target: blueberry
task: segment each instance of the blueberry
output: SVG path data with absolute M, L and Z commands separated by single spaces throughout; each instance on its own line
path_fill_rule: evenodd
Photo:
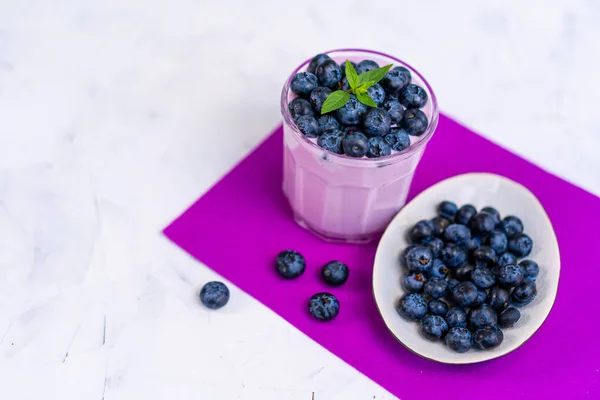
M 360 103 L 354 95 L 350 95 L 350 99 L 345 105 L 340 108 L 336 110 L 336 116 L 339 122 L 345 125 L 356 125 L 360 122 L 362 117 L 366 114 L 367 110 L 367 106 L 362 103 Z
M 400 258 L 400 264 L 403 266 L 408 268 L 407 263 L 407 256 L 410 251 L 415 248 L 419 246 L 416 245 L 410 245 L 404 249 L 401 253 Z
M 447 276 L 449 271 L 448 269 L 442 261 L 438 259 L 434 259 L 430 266 L 426 271 L 427 276 L 430 278 L 438 278 L 445 279 Z
M 367 112 L 364 118 L 363 125 L 364 130 L 367 135 L 374 137 L 381 137 L 386 135 L 390 132 L 391 126 L 391 119 L 389 114 L 384 109 L 376 108 L 370 108 Z
M 446 279 L 437 278 L 433 278 L 424 283 L 424 293 L 430 296 L 430 297 L 438 299 L 444 297 L 448 292 L 448 285 Z
M 293 77 L 291 83 L 291 88 L 292 92 L 300 96 L 306 96 L 310 94 L 317 86 L 318 81 L 316 76 L 312 73 L 308 72 L 300 72 Z
M 431 222 L 426 220 L 421 220 L 412 227 L 409 232 L 409 238 L 412 242 L 417 244 L 421 244 L 429 240 L 433 237 L 433 226 Z
M 406 273 L 402 278 L 402 285 L 407 292 L 416 293 L 420 293 L 423 291 L 423 287 L 426 280 L 425 276 L 421 273 Z
M 337 83 L 336 88 L 338 90 L 348 91 L 350 88 L 350 86 L 347 77 L 344 77 Z
M 457 307 L 452 307 L 446 315 L 446 319 L 450 327 L 467 327 L 467 314 L 463 308 Z
M 296 120 L 302 116 L 307 115 L 313 116 L 314 114 L 311 105 L 308 100 L 301 98 L 294 98 L 288 105 L 289 112 L 292 118 Z
M 320 132 L 320 127 L 318 122 L 313 116 L 309 115 L 305 115 L 297 119 L 297 125 L 299 130 L 306 136 L 310 138 L 314 138 L 319 136 Z
M 493 249 L 497 255 L 501 255 L 506 251 L 508 240 L 506 236 L 503 232 L 498 231 L 494 231 L 490 236 L 486 238 L 486 243 L 489 247 Z
M 473 237 L 468 241 L 462 244 L 462 246 L 466 251 L 471 252 L 475 251 L 477 249 L 482 245 L 483 241 L 480 237 L 474 236 L 476 237 Z
M 381 85 L 387 93 L 394 94 L 400 93 L 400 92 L 405 86 L 409 84 L 411 77 L 410 72 L 406 68 L 402 67 L 397 67 L 387 72 L 385 76 L 381 81 Z
M 494 274 L 492 270 L 487 268 L 475 268 L 471 273 L 471 279 L 474 284 L 480 289 L 487 289 L 494 286 L 496 279 Z
M 453 220 L 456 215 L 458 211 L 458 207 L 457 206 L 454 202 L 449 201 L 445 200 L 447 201 L 442 201 L 438 206 L 437 210 L 439 215 L 449 220 Z
M 384 140 L 388 143 L 393 150 L 398 151 L 402 151 L 410 147 L 410 138 L 408 134 L 404 130 L 396 128 L 391 128 L 390 133 L 384 136 Z
M 466 226 L 459 224 L 451 224 L 446 228 L 445 233 L 445 239 L 449 242 L 456 243 L 454 244 L 459 244 L 467 242 L 471 237 L 471 231 Z
M 346 135 L 351 133 L 358 132 L 362 133 L 361 129 L 359 126 L 355 125 L 345 125 L 342 130 Z
M 337 261 L 330 261 L 322 267 L 321 272 L 321 277 L 325 283 L 331 286 L 340 286 L 346 282 L 349 276 L 349 270 L 347 265 L 341 262 Z
M 461 248 L 454 244 L 450 243 L 446 245 L 446 246 L 442 252 L 441 259 L 448 267 L 455 268 L 459 266 L 464 264 L 467 260 L 467 255 L 465 251 Z
M 441 252 L 444 248 L 445 244 L 444 243 L 441 239 L 434 237 L 424 242 L 424 243 L 427 247 L 431 249 L 432 252 L 434 257 L 439 257 Z
M 496 277 L 498 284 L 506 288 L 510 288 L 519 285 L 524 278 L 524 270 L 522 266 L 511 264 L 501 266 L 497 266 L 495 270 Z
M 513 303 L 518 306 L 522 306 L 528 304 L 536 297 L 537 293 L 537 289 L 534 281 L 526 277 L 513 291 L 512 296 Z
M 398 301 L 397 306 L 397 311 L 399 315 L 409 320 L 413 321 L 417 321 L 422 319 L 427 313 L 428 309 L 428 305 L 426 301 L 422 295 L 415 293 L 405 293 Z
M 444 336 L 448 330 L 448 325 L 444 318 L 438 315 L 427 315 L 422 319 L 420 323 L 421 333 L 428 339 L 434 341 L 440 340 Z
M 401 71 L 406 77 L 406 84 L 407 84 L 411 83 L 412 77 L 410 70 L 403 66 L 398 66 L 391 69 L 395 71 L 396 70 Z
M 477 235 L 482 237 L 486 237 L 492 234 L 496 225 L 494 217 L 490 214 L 484 212 L 480 212 L 474 216 L 470 222 L 471 229 L 474 235 Z
M 315 111 L 319 114 L 321 113 L 322 106 L 324 102 L 331 92 L 329 88 L 321 86 L 314 89 L 310 94 L 309 99 L 312 106 Z
M 230 296 L 229 290 L 226 285 L 221 282 L 216 281 L 212 281 L 205 284 L 202 288 L 200 292 L 199 297 L 201 301 L 207 308 L 212 309 L 220 309 L 228 303 Z
M 318 293 L 312 296 L 309 302 L 309 311 L 312 316 L 318 320 L 323 321 L 329 321 L 333 319 L 338 315 L 340 307 L 339 301 L 337 299 L 333 294 L 322 292 L 323 293 Z
M 487 326 L 475 331 L 473 337 L 474 343 L 477 348 L 484 350 L 488 350 L 496 347 L 500 345 L 504 337 L 502 331 L 496 327 L 491 326 Z
M 293 279 L 298 277 L 302 275 L 305 270 L 306 265 L 304 257 L 299 253 L 293 250 L 286 250 L 279 253 L 277 257 L 275 265 L 277 270 L 281 276 L 287 279 Z
M 485 246 L 481 246 L 473 251 L 473 258 L 478 265 L 485 266 L 492 266 L 497 263 L 497 258 L 496 253 L 491 247 Z
M 390 155 L 391 153 L 391 149 L 389 145 L 385 141 L 382 137 L 372 137 L 368 139 L 368 146 L 367 157 L 371 158 L 375 158 Z
M 509 239 L 508 244 L 506 248 L 518 257 L 526 257 L 531 253 L 532 249 L 533 243 L 530 237 L 524 234 L 520 234 Z
M 466 281 L 464 282 L 460 282 L 452 291 L 452 295 L 457 305 L 464 308 L 469 307 L 475 303 L 477 299 L 478 295 L 478 291 L 476 286 L 472 282 Z
M 325 150 L 338 154 L 342 154 L 343 152 L 342 145 L 344 137 L 343 132 L 338 130 L 336 131 L 331 131 L 322 133 L 317 140 L 317 144 Z
M 340 62 L 339 66 L 342 73 L 342 76 L 345 77 L 346 75 L 346 63 L 345 61 L 341 63 Z M 350 63 L 355 70 L 356 70 L 356 63 L 350 61 Z
M 506 234 L 508 238 L 514 237 L 523 233 L 524 229 L 523 224 L 519 218 L 514 216 L 507 216 L 501 221 L 500 225 L 502 229 Z
M 488 296 L 488 304 L 493 308 L 499 312 L 505 309 L 510 305 L 511 299 L 511 295 L 509 291 L 499 286 L 495 286 L 490 289 Z
M 510 307 L 505 310 L 499 315 L 498 320 L 499 325 L 503 328 L 509 328 L 513 326 L 519 320 L 521 315 L 518 309 L 514 308 L 515 307 Z
M 467 281 L 471 279 L 471 275 L 472 271 L 476 268 L 472 264 L 466 263 L 457 268 L 454 272 L 454 275 L 457 280 L 462 281 Z
M 519 263 L 519 265 L 523 268 L 525 273 L 524 274 L 525 278 L 529 278 L 534 281 L 537 277 L 539 273 L 539 267 L 537 263 L 535 261 L 531 260 L 524 260 Z
M 482 328 L 486 326 L 495 326 L 497 323 L 497 316 L 496 312 L 493 308 L 486 304 L 479 305 L 481 306 L 473 308 L 469 311 L 468 316 L 469 325 L 472 330 L 476 330 Z
M 410 272 L 425 272 L 429 268 L 433 261 L 433 255 L 430 249 L 426 247 L 422 246 L 417 246 L 409 250 L 406 254 L 406 264 Z
M 360 132 L 355 132 L 345 136 L 342 145 L 344 153 L 349 156 L 354 157 L 361 157 L 365 156 L 368 150 L 368 140 L 367 136 Z
M 379 107 L 384 102 L 386 93 L 385 92 L 381 85 L 376 83 L 367 89 L 367 93 Z
M 428 302 L 429 312 L 432 314 L 441 316 L 445 317 L 448 312 L 448 305 L 444 301 L 436 299 L 433 299 Z
M 467 329 L 463 327 L 452 327 L 446 335 L 445 340 L 447 346 L 452 350 L 459 353 L 464 353 L 470 350 L 473 346 L 473 340 L 471 332 Z
M 513 254 L 509 252 L 506 252 L 500 256 L 497 261 L 497 265 L 500 266 L 504 266 L 510 264 L 516 264 L 518 260 L 517 257 Z
M 445 231 L 450 224 L 449 220 L 443 217 L 438 216 L 432 219 L 431 222 L 433 225 L 433 231 L 435 236 L 438 237 L 442 237 L 443 239 Z
M 484 304 L 487 298 L 487 294 L 485 290 L 478 290 L 477 298 L 473 306 L 478 306 Z
M 408 108 L 412 108 L 417 109 L 422 108 L 426 104 L 428 100 L 428 96 L 426 91 L 421 87 L 417 85 L 413 84 L 409 84 L 400 91 L 399 100 L 404 107 Z
M 319 64 L 326 60 L 330 60 L 331 59 L 328 55 L 324 54 L 317 54 L 310 62 L 307 68 L 307 71 L 314 74 Z
M 501 221 L 500 214 L 495 208 L 488 206 L 485 207 L 480 210 L 493 216 L 494 218 L 495 224 L 499 224 Z
M 404 109 L 397 98 L 393 96 L 388 95 L 382 104 L 382 108 L 386 110 L 390 116 L 392 124 L 399 124 L 402 119 L 404 113 Z
M 334 88 L 336 85 L 342 78 L 341 70 L 339 66 L 335 61 L 331 60 L 325 60 L 318 65 L 316 69 L 315 74 L 317 76 L 319 84 L 326 87 L 330 88 Z
M 336 118 L 332 115 L 331 114 L 327 114 L 322 116 L 318 118 L 318 120 L 320 131 L 323 132 L 333 131 L 340 130 L 340 125 Z
M 463 205 L 457 212 L 455 218 L 456 223 L 462 224 L 468 226 L 471 220 L 477 213 L 477 211 L 475 207 L 469 204 L 465 205 Z
M 357 64 L 355 69 L 358 75 L 368 71 L 374 70 L 379 68 L 379 66 L 375 61 L 369 60 L 363 60 Z
M 461 282 L 456 279 L 453 278 L 448 280 L 448 288 L 451 293 L 455 287 Z
M 400 122 L 399 126 L 407 131 L 409 135 L 414 136 L 421 136 L 426 130 L 428 125 L 428 121 L 426 115 L 421 110 L 417 109 L 406 109 Z

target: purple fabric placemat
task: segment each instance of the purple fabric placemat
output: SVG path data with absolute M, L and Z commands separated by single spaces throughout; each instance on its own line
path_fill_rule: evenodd
M 562 266 L 558 297 L 549 318 L 537 333 L 519 349 L 502 358 L 474 365 L 449 366 L 422 359 L 407 350 L 387 331 L 374 303 L 371 287 L 372 266 L 376 245 L 342 245 L 323 242 L 296 225 L 281 190 L 282 168 L 282 129 L 278 129 L 236 167 L 165 230 L 165 234 L 176 244 L 257 299 L 330 351 L 402 399 L 477 398 L 510 398 L 547 399 L 600 398 L 600 316 L 598 312 L 598 260 L 592 253 L 600 242 L 600 199 L 552 175 L 481 137 L 443 115 L 436 133 L 430 143 L 415 176 L 410 198 L 435 183 L 453 175 L 469 172 L 491 172 L 506 176 L 525 185 L 538 197 L 546 209 L 555 228 L 561 250 Z M 329 323 L 320 323 L 312 319 L 306 310 L 310 295 L 323 290 L 332 291 L 341 301 L 341 310 L 337 319 Z M 307 260 L 307 272 L 297 280 L 285 281 L 275 273 L 273 263 L 276 253 L 285 248 L 293 248 L 304 254 Z M 325 286 L 318 277 L 319 267 L 331 259 L 340 259 L 351 267 L 350 278 L 344 287 L 333 289 Z

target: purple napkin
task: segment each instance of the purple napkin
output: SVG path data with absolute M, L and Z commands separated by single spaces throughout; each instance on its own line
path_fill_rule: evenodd
M 525 185 L 538 197 L 548 213 L 556 231 L 561 251 L 562 265 L 558 296 L 549 318 L 534 336 L 519 349 L 502 358 L 478 364 L 462 366 L 444 365 L 423 359 L 404 348 L 387 330 L 375 306 L 371 288 L 372 266 L 376 245 L 347 245 L 326 243 L 296 225 L 281 190 L 282 168 L 282 131 L 280 127 L 217 184 L 165 230 L 165 234 L 180 247 L 260 301 L 333 353 L 400 398 L 407 399 L 502 398 L 551 399 L 600 398 L 600 314 L 597 294 L 600 290 L 600 261 L 594 254 L 600 242 L 600 199 L 550 174 L 483 138 L 447 117 L 441 116 L 438 130 L 432 139 L 418 168 L 409 198 L 435 183 L 451 176 L 468 172 L 490 172 L 506 176 Z M 303 276 L 294 281 L 285 281 L 276 274 L 273 264 L 277 252 L 288 248 L 296 249 L 307 257 L 307 270 Z M 323 324 L 312 319 L 307 310 L 308 299 L 318 291 L 330 291 L 340 299 L 340 313 L 334 321 Z M 333 289 L 324 285 L 319 278 L 319 267 L 334 258 L 349 264 L 351 277 L 343 287 Z

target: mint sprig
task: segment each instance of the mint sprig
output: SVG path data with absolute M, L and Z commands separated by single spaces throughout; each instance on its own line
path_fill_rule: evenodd
M 327 97 L 322 106 L 321 113 L 325 114 L 343 107 L 350 99 L 350 94 L 354 94 L 361 103 L 371 107 L 377 107 L 376 103 L 367 93 L 367 89 L 383 79 L 392 66 L 392 64 L 373 70 L 364 72 L 358 75 L 355 69 L 347 59 L 345 65 L 345 69 L 346 75 L 350 89 L 346 91 L 340 90 L 334 91 Z

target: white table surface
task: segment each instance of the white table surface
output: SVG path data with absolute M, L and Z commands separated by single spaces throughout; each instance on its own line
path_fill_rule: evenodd
M 497 142 L 594 193 L 600 194 L 600 118 L 597 109 L 600 81 L 596 59 L 600 34 L 600 4 L 597 0 L 527 1 L 311 1 L 292 4 L 284 1 L 148 0 L 61 0 L 49 1 L 1 0 L 0 5 L 0 399 L 38 399 L 84 400 L 179 399 L 226 400 L 235 399 L 309 400 L 313 391 L 316 400 L 393 399 L 392 395 L 331 354 L 233 285 L 231 303 L 221 311 L 209 312 L 199 305 L 194 295 L 205 281 L 219 277 L 167 241 L 159 232 L 279 123 L 279 92 L 288 73 L 303 60 L 320 51 L 343 47 L 368 47 L 396 55 L 418 68 L 434 87 L 443 110 Z

